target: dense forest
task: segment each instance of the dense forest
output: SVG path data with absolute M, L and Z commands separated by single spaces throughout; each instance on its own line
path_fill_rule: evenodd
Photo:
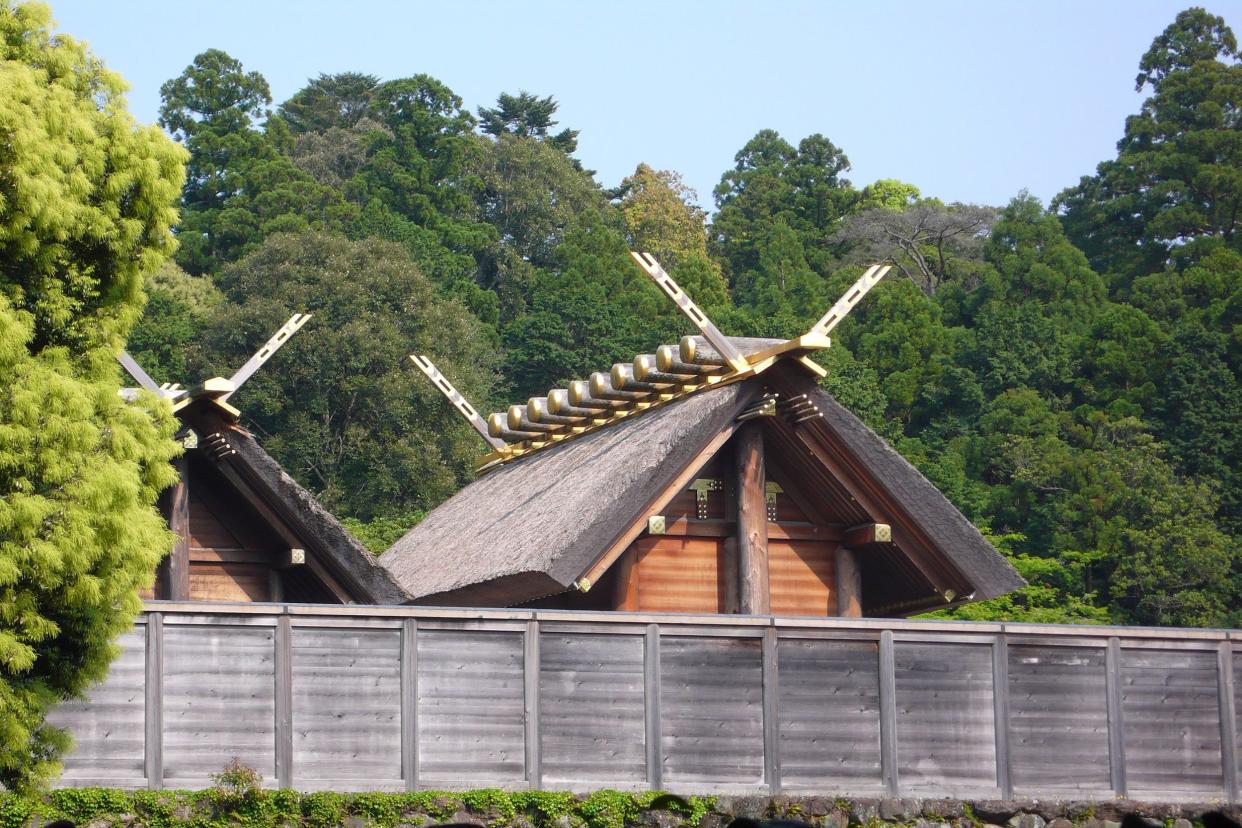
M 837 331 L 834 346 L 822 354 L 826 387 L 929 476 L 1014 562 L 1032 585 L 1020 594 L 956 611 L 959 617 L 1191 625 L 1242 624 L 1242 142 L 1242 73 L 1235 36 L 1222 19 L 1192 8 L 1180 14 L 1139 59 L 1136 88 L 1148 97 L 1122 125 L 1116 154 L 1045 206 L 1023 192 L 1006 205 L 947 204 L 899 180 L 851 183 L 846 151 L 821 134 L 797 138 L 760 129 L 721 176 L 710 216 L 676 173 L 643 165 L 614 187 L 599 183 L 575 156 L 578 132 L 558 124 L 556 99 L 520 91 L 474 108 L 428 74 L 386 80 L 361 73 L 323 74 L 277 105 L 262 74 L 217 50 L 206 51 L 162 87 L 160 123 L 189 153 L 174 260 L 148 280 L 146 312 L 129 338 L 129 348 L 158 380 L 188 383 L 237 367 L 292 311 L 311 311 L 315 320 L 234 399 L 267 448 L 378 552 L 468 479 L 481 446 L 403 357 L 425 351 L 473 401 L 506 405 L 688 333 L 677 312 L 627 259 L 628 249 L 651 250 L 727 334 L 783 337 L 804 332 L 870 261 L 891 260 L 895 270 Z

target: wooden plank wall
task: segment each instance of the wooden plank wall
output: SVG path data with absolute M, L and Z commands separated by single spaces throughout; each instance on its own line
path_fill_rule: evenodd
M 267 784 L 303 789 L 400 790 L 486 787 L 571 789 L 656 788 L 688 793 L 823 793 L 957 797 L 1237 801 L 1242 632 L 1073 627 L 908 621 L 295 605 L 233 605 L 157 602 L 125 638 L 110 676 L 83 700 L 59 707 L 51 721 L 74 732 L 78 748 L 68 756 L 62 784 L 200 788 L 235 755 L 261 772 Z

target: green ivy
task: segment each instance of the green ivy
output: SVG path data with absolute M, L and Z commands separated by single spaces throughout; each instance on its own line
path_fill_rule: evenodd
M 126 791 L 103 788 L 56 789 L 39 798 L 0 792 L 0 828 L 22 828 L 62 817 L 80 825 L 99 820 L 120 824 L 123 814 L 131 828 L 334 828 L 350 817 L 362 818 L 373 828 L 392 828 L 400 823 L 443 822 L 462 810 L 486 820 L 489 828 L 504 828 L 515 823 L 520 816 L 537 828 L 548 828 L 563 816 L 584 828 L 623 828 L 634 823 L 645 810 L 666 810 L 679 815 L 686 826 L 696 826 L 715 805 L 716 797 L 680 797 L 652 792 L 597 791 L 583 797 L 564 791 L 504 791 L 491 788 L 463 792 L 425 791 L 402 793 L 343 793 L 328 791 L 302 793 L 288 789 L 264 790 L 253 780 L 228 778 L 211 789 L 195 791 L 167 790 Z

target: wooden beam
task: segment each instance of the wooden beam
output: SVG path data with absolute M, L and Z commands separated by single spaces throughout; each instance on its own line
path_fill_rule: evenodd
M 835 550 L 835 563 L 837 594 L 837 615 L 841 617 L 862 617 L 862 589 L 861 568 L 856 551 L 843 545 Z
M 768 526 L 765 487 L 763 432 L 761 423 L 747 423 L 738 430 L 735 456 L 738 529 L 738 548 L 740 609 L 742 614 L 769 614 L 770 600 L 768 566 Z
M 702 537 L 718 537 L 727 538 L 736 536 L 736 521 L 728 520 L 696 520 L 684 517 L 677 518 L 665 518 L 663 532 L 647 532 L 652 535 Z M 787 522 L 781 523 L 768 522 L 768 539 L 791 540 L 841 541 L 843 536 L 842 528 L 838 526 Z
M 189 600 L 190 539 L 188 495 L 189 489 L 189 468 L 187 455 L 183 454 L 173 462 L 179 479 L 167 493 L 169 527 L 175 537 L 174 545 L 161 572 L 164 590 L 164 597 L 170 600 Z
M 856 548 L 873 543 L 891 543 L 893 537 L 891 525 L 886 523 L 866 523 L 847 529 L 843 537 L 843 543 L 848 547 Z

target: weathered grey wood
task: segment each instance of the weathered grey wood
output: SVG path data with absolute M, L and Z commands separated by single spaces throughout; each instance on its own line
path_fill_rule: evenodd
M 664 756 L 664 783 L 762 784 L 764 771 L 764 744 L 761 639 L 729 639 L 663 635 L 660 644 L 661 700 L 661 745 Z
M 523 673 L 524 682 L 525 756 L 525 768 L 528 785 L 534 790 L 542 789 L 542 758 L 540 732 L 540 642 L 539 621 L 531 620 L 527 624 L 524 636 L 524 650 Z
M 659 624 L 648 624 L 646 630 L 644 644 L 644 704 L 646 779 L 649 788 L 659 790 L 663 788 L 663 768 L 664 760 L 662 747 L 661 716 L 660 629 Z
M 1220 795 L 1224 792 L 1218 674 L 1218 654 L 1210 651 L 1144 650 L 1120 647 L 1121 687 L 1125 740 L 1126 780 L 1130 797 L 1140 798 L 1144 791 L 1161 792 L 1172 791 Z
M 897 703 L 894 635 L 891 630 L 884 630 L 880 635 L 878 652 L 879 660 L 878 672 L 879 680 L 878 688 L 880 709 L 879 721 L 881 773 L 884 790 L 889 796 L 894 796 L 898 793 L 899 779 L 897 740 Z
M 79 746 L 67 757 L 64 784 L 200 787 L 234 755 L 260 770 L 268 784 L 347 790 L 475 787 L 662 788 L 727 793 L 815 791 L 993 797 L 1005 794 L 1005 755 L 1015 798 L 1113 799 L 1114 766 L 1131 798 L 1220 800 L 1236 797 L 1239 663 L 1227 634 L 1217 632 L 849 619 L 805 619 L 391 607 L 219 606 L 159 603 L 122 643 L 122 656 L 87 701 L 64 704 L 49 719 L 74 731 Z M 532 621 L 540 632 L 529 647 L 522 642 Z M 537 743 L 537 757 L 527 757 L 528 736 Z
M 1019 796 L 1052 791 L 1104 794 L 1110 790 L 1108 705 L 1105 670 L 1105 646 L 1059 646 L 1041 638 L 1039 643 L 1028 643 L 1028 639 L 1008 637 L 1009 734 L 1012 785 Z
M 841 617 L 862 617 L 862 570 L 857 551 L 843 545 L 837 547 L 834 554 L 836 575 L 837 597 L 836 595 L 837 615 Z
M 278 784 L 283 788 L 291 787 L 293 778 L 293 729 L 292 712 L 293 708 L 292 669 L 292 630 L 290 617 L 286 615 L 278 619 L 275 631 L 274 664 L 275 765 Z
M 898 641 L 894 653 L 897 714 L 898 767 L 902 790 L 985 791 L 996 787 L 993 679 L 990 646 Z
M 293 787 L 305 790 L 323 788 L 350 779 L 355 789 L 404 789 L 401 759 L 401 631 L 306 628 L 294 627 L 292 637 Z
M 762 660 L 763 737 L 764 747 L 764 774 L 771 794 L 775 795 L 781 790 L 781 760 L 779 738 L 780 709 L 779 702 L 779 665 L 777 645 L 777 629 L 769 628 L 764 631 L 762 647 Z
M 766 504 L 763 427 L 761 422 L 750 422 L 740 426 L 735 435 L 736 496 L 737 500 L 737 551 L 739 571 L 739 605 L 742 614 L 768 614 L 770 610 L 770 598 L 768 565 L 767 508 Z
M 1009 800 L 1013 797 L 1009 724 L 1011 717 L 1009 692 L 1008 657 L 1007 636 L 1002 633 L 996 637 L 992 650 L 992 656 L 996 769 L 996 782 L 1001 794 L 1002 799 Z
M 643 635 L 613 636 L 549 632 L 544 624 L 540 643 L 539 706 L 542 782 L 550 788 L 563 788 L 572 783 L 634 787 L 647 780 L 644 713 L 644 639 Z
M 1242 716 L 1242 658 L 1238 657 L 1237 653 L 1232 653 L 1232 708 L 1234 712 L 1235 743 L 1235 756 L 1242 760 L 1242 726 L 1237 725 Z M 1235 775 L 1235 784 L 1242 789 L 1242 779 Z M 1237 773 L 1242 776 L 1242 767 L 1238 767 Z M 1242 790 L 1239 791 L 1239 798 L 1242 798 Z M 1227 642 L 1232 649 L 1233 643 Z
M 401 725 L 402 771 L 407 792 L 418 790 L 417 715 L 417 648 L 418 620 L 413 618 L 404 619 L 402 628 L 401 653 Z
M 1124 732 L 1120 647 L 1119 639 L 1115 636 L 1108 639 L 1106 654 L 1106 678 L 1107 712 L 1109 736 L 1110 780 L 1113 793 L 1122 798 L 1127 792 L 1125 739 Z
M 521 632 L 430 630 L 419 629 L 417 663 L 420 779 L 450 780 L 457 784 L 511 784 L 525 781 L 525 720 L 523 662 L 523 636 Z
M 161 789 L 163 777 L 163 727 L 162 704 L 163 646 L 163 615 L 158 612 L 150 613 L 147 620 L 146 659 L 145 678 L 146 682 L 145 703 L 145 772 L 148 789 Z
M 276 776 L 275 757 L 274 631 L 270 628 L 219 626 L 186 626 L 164 625 L 163 668 L 163 756 L 164 780 L 176 788 L 210 786 L 212 774 L 220 771 L 235 757 L 259 772 L 266 781 Z
M 145 748 L 146 626 L 141 623 L 118 639 L 120 654 L 112 664 L 107 679 L 90 689 L 83 700 L 74 700 L 61 705 L 50 713 L 47 720 L 52 726 L 69 730 L 74 736 L 74 746 L 64 759 L 63 781 L 71 784 L 81 780 L 124 787 L 146 786 Z
M 880 703 L 878 645 L 873 641 L 837 641 L 817 639 L 782 638 L 779 643 L 779 744 L 782 786 L 804 789 L 830 789 L 853 792 L 880 792 L 883 785 L 880 756 Z
M 1239 799 L 1237 747 L 1238 735 L 1235 702 L 1234 669 L 1232 647 L 1229 641 L 1219 642 L 1217 651 L 1218 701 L 1220 716 L 1223 773 L 1226 794 L 1230 802 L 1236 803 Z

